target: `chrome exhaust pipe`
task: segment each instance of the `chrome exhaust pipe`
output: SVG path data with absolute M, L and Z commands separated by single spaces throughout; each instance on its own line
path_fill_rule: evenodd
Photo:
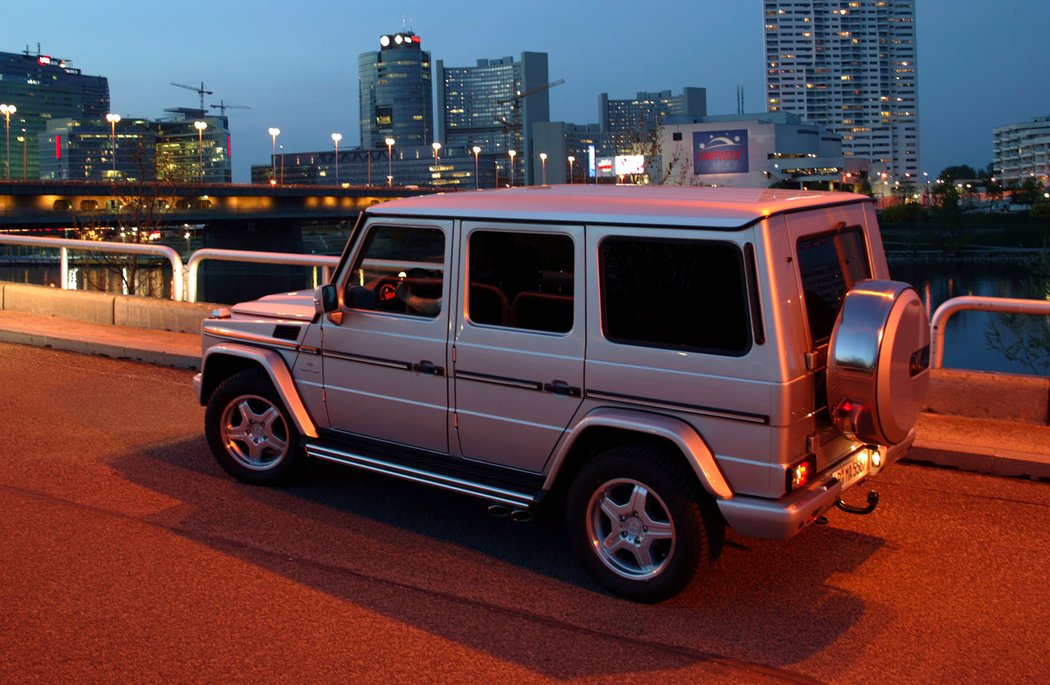
M 533 514 L 530 510 L 524 509 L 515 509 L 510 512 L 511 520 L 518 523 L 530 522 L 533 518 Z
M 497 518 L 504 518 L 512 515 L 512 510 L 508 505 L 500 503 L 491 503 L 487 510 L 490 515 Z

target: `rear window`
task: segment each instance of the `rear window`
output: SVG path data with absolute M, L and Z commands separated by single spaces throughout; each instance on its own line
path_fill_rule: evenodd
M 634 238 L 606 239 L 600 246 L 602 314 L 605 337 L 615 342 L 641 346 L 680 349 L 735 356 L 746 354 L 751 342 L 742 252 L 737 245 L 725 242 Z
M 805 304 L 813 345 L 820 345 L 828 342 L 845 294 L 856 283 L 871 277 L 865 241 L 860 227 L 854 226 L 836 232 L 801 238 L 797 244 L 798 264 L 803 287 Z

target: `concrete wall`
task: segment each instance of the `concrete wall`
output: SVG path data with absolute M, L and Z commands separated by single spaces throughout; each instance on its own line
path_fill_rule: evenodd
M 39 315 L 45 315 L 86 322 L 197 334 L 200 330 L 201 321 L 211 312 L 215 305 L 176 302 L 151 298 L 117 295 L 86 291 L 71 291 L 42 286 L 0 282 L 0 309 Z

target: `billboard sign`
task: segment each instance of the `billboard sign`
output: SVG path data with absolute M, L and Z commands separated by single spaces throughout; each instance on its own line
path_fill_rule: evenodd
M 645 158 L 641 155 L 619 155 L 614 158 L 614 166 L 616 175 L 620 176 L 625 175 L 645 174 Z
M 749 173 L 748 146 L 747 129 L 737 129 L 735 130 L 709 131 L 699 131 L 693 133 L 694 175 Z

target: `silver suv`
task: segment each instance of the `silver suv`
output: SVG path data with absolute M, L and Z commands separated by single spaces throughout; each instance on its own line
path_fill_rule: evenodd
M 657 601 L 676 594 L 717 557 L 727 525 L 742 536 L 790 538 L 835 506 L 866 513 L 878 502 L 873 491 L 864 506 L 842 502 L 843 492 L 875 475 L 909 449 L 928 380 L 929 324 L 920 298 L 909 285 L 891 281 L 870 199 L 850 194 L 759 190 L 569 185 L 414 197 L 377 205 L 362 213 L 331 282 L 312 292 L 275 295 L 220 311 L 204 322 L 202 372 L 194 379 L 209 443 L 221 467 L 243 482 L 269 484 L 283 481 L 314 457 L 482 498 L 494 513 L 525 520 L 541 502 L 563 504 L 570 548 L 586 570 L 605 588 L 636 600 Z

